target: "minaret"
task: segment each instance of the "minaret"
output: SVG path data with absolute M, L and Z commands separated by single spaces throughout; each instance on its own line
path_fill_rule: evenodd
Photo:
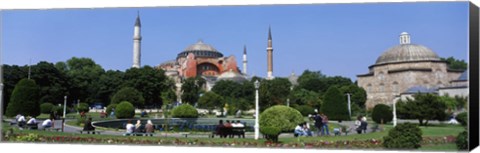
M 273 73 L 273 53 L 272 42 L 271 29 L 269 25 L 268 39 L 267 56 L 267 79 L 272 79 L 274 78 Z
M 142 40 L 141 33 L 141 26 L 139 14 L 138 12 L 137 15 L 136 21 L 134 26 L 133 47 L 133 63 L 132 67 L 136 68 L 140 68 L 141 64 L 141 38 Z
M 243 73 L 246 77 L 247 75 L 247 56 L 246 45 L 244 45 L 243 58 Z
M 410 44 L 410 35 L 406 32 L 402 32 L 400 35 L 400 44 Z

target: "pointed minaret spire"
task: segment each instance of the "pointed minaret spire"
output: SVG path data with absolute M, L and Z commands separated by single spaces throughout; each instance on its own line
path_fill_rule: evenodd
M 246 45 L 244 45 L 243 58 L 243 73 L 246 77 L 247 75 L 247 56 Z
M 142 41 L 141 32 L 141 26 L 139 12 L 137 12 L 137 16 L 134 27 L 133 46 L 133 63 L 132 67 L 139 68 L 141 67 L 141 39 Z
M 272 39 L 271 32 L 271 28 L 269 25 L 268 38 L 267 55 L 267 79 L 272 79 L 274 78 L 273 73 L 273 54 Z

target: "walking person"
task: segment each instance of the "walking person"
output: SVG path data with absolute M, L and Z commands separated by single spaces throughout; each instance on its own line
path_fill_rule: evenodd
M 328 119 L 328 118 L 325 114 L 321 113 L 323 127 L 322 125 L 323 128 L 322 129 L 322 135 L 329 135 Z

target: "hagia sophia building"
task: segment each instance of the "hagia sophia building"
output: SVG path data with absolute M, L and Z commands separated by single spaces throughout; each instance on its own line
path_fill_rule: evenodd
M 216 81 L 223 80 L 231 80 L 237 82 L 247 81 L 249 78 L 247 74 L 247 50 L 245 45 L 243 49 L 242 70 L 239 69 L 237 65 L 237 60 L 235 56 L 230 56 L 226 57 L 219 51 L 213 47 L 213 46 L 203 42 L 202 40 L 198 40 L 198 42 L 187 47 L 177 55 L 176 59 L 166 61 L 154 67 L 165 71 L 166 76 L 174 80 L 177 90 L 177 97 L 180 97 L 181 91 L 182 80 L 187 78 L 200 77 L 204 78 L 206 80 L 206 84 L 204 88 L 208 91 L 214 86 Z M 132 67 L 138 68 L 141 67 L 141 28 L 140 17 L 138 14 L 134 25 L 133 48 L 133 63 Z M 268 68 L 267 75 L 267 79 L 273 79 L 273 52 L 271 31 L 269 27 L 267 51 L 267 62 Z
M 400 44 L 388 49 L 378 57 L 375 63 L 368 67 L 369 71 L 368 73 L 357 75 L 357 85 L 365 90 L 367 94 L 366 109 L 371 109 L 377 104 L 383 104 L 392 105 L 394 100 L 399 98 L 406 99 L 416 93 L 433 93 L 438 95 L 463 96 L 468 96 L 468 71 L 453 70 L 448 68 L 446 61 L 442 61 L 436 53 L 427 47 L 417 44 L 411 44 L 410 34 L 404 32 L 400 34 Z M 242 82 L 250 79 L 247 73 L 247 50 L 245 45 L 243 51 L 242 65 L 243 69 L 241 71 L 237 65 L 237 60 L 235 56 L 230 56 L 226 57 L 219 51 L 212 46 L 200 40 L 198 42 L 187 47 L 177 55 L 175 59 L 161 63 L 155 67 L 164 70 L 167 76 L 174 80 L 177 90 L 177 98 L 181 93 L 181 87 L 183 79 L 195 77 L 201 77 L 206 80 L 206 84 L 203 88 L 208 91 L 220 80 L 231 80 L 237 82 Z M 141 54 L 140 45 L 142 37 L 140 31 L 141 27 L 139 14 L 137 16 L 134 27 L 133 48 L 133 63 L 132 67 L 141 67 L 140 60 Z M 271 30 L 269 26 L 268 32 L 267 47 L 267 75 L 266 79 L 273 79 L 273 51 Z M 288 78 L 293 85 L 298 85 L 297 81 L 298 77 L 293 73 Z

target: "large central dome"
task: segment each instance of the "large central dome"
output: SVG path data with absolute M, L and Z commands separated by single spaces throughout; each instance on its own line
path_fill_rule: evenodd
M 189 46 L 182 52 L 178 54 L 177 58 L 184 57 L 186 57 L 189 53 L 193 53 L 195 56 L 196 57 L 201 57 L 214 58 L 223 57 L 223 54 L 218 51 L 212 46 L 208 44 L 203 43 L 202 39 L 201 41 L 200 39 L 198 42 Z
M 391 48 L 386 51 L 379 57 L 378 58 L 375 64 L 376 65 L 381 64 L 394 63 L 401 62 L 422 61 L 440 61 L 440 59 L 438 55 L 430 49 L 424 46 L 415 44 L 410 44 L 410 38 L 408 34 L 409 33 L 403 32 L 400 37 L 400 45 Z

